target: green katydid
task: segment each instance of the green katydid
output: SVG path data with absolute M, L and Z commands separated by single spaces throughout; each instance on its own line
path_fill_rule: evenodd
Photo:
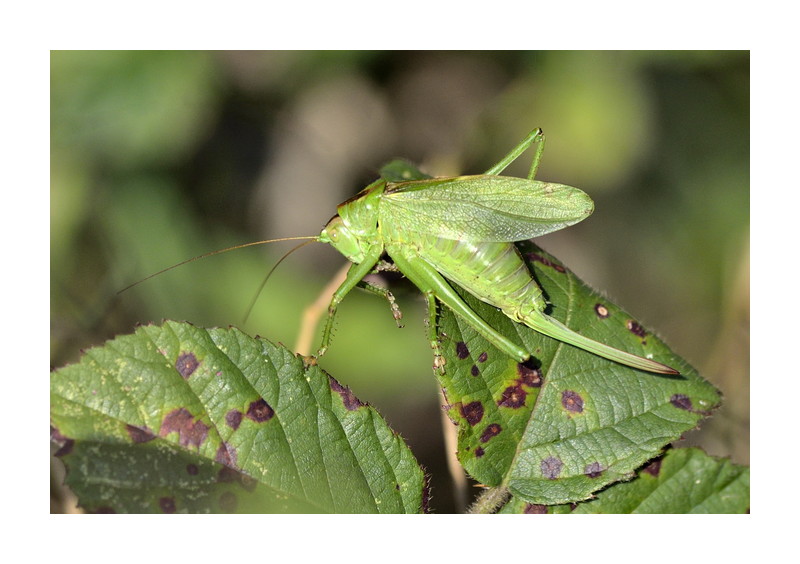
M 530 353 L 500 334 L 475 313 L 455 292 L 447 280 L 454 282 L 478 298 L 502 310 L 508 317 L 545 335 L 608 359 L 642 370 L 665 374 L 679 374 L 675 370 L 663 364 L 622 351 L 580 335 L 544 313 L 546 302 L 539 287 L 515 247 L 514 242 L 543 235 L 577 223 L 593 212 L 593 201 L 582 191 L 573 187 L 534 180 L 544 147 L 544 137 L 540 128 L 532 132 L 499 162 L 482 175 L 395 182 L 380 179 L 337 207 L 339 213 L 329 221 L 317 240 L 331 245 L 353 263 L 344 281 L 332 296 L 319 355 L 323 355 L 329 344 L 335 311 L 344 297 L 378 265 L 384 252 L 391 258 L 396 268 L 426 295 L 431 316 L 435 318 L 435 300 L 442 302 L 500 350 L 521 362 L 530 358 Z M 506 167 L 535 143 L 536 149 L 527 179 L 499 176 Z M 437 352 L 438 346 L 431 323 L 431 344 Z
M 534 180 L 544 148 L 542 129 L 536 129 L 483 175 L 464 176 L 395 182 L 382 177 L 337 207 L 338 211 L 317 237 L 293 237 L 249 243 L 201 255 L 147 277 L 136 284 L 190 261 L 239 248 L 283 240 L 308 239 L 330 244 L 352 263 L 344 281 L 333 294 L 318 356 L 324 355 L 330 343 L 336 310 L 346 295 L 358 285 L 388 298 L 397 319 L 398 313 L 391 292 L 363 282 L 364 277 L 377 269 L 385 269 L 384 253 L 392 259 L 392 269 L 398 270 L 421 290 L 429 301 L 431 343 L 439 364 L 440 356 L 435 330 L 436 299 L 443 303 L 501 351 L 520 362 L 530 359 L 530 353 L 498 332 L 474 312 L 457 294 L 447 280 L 454 282 L 478 298 L 502 310 L 505 315 L 547 336 L 613 361 L 642 370 L 664 374 L 679 374 L 671 367 L 612 347 L 585 337 L 544 313 L 547 304 L 539 287 L 521 257 L 514 242 L 541 236 L 575 224 L 592 214 L 594 204 L 588 195 L 574 187 Z M 527 179 L 499 176 L 503 170 L 535 143 L 536 149 Z

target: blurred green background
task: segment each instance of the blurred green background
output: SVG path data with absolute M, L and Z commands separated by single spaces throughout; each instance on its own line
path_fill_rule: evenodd
M 117 296 L 119 289 L 160 269 L 211 250 L 264 238 L 317 234 L 341 202 L 374 179 L 380 166 L 395 156 L 407 157 L 432 175 L 482 173 L 537 125 L 545 129 L 547 144 L 538 178 L 576 186 L 593 196 L 597 210 L 587 221 L 537 241 L 579 275 L 654 330 L 724 393 L 726 404 L 686 441 L 741 463 L 749 463 L 749 52 L 113 52 L 94 51 L 51 53 L 51 366 L 77 361 L 81 350 L 134 330 L 135 323 L 186 320 L 201 326 L 241 326 L 246 332 L 294 346 L 302 315 L 345 260 L 331 248 L 311 244 L 287 259 L 273 275 L 246 323 L 247 308 L 266 272 L 292 243 L 240 250 L 184 265 Z M 419 296 L 402 288 L 396 292 L 406 325 L 399 331 L 384 300 L 356 291 L 341 306 L 333 343 L 320 365 L 379 410 L 404 438 L 433 477 L 433 506 L 439 513 L 454 510 L 441 439 L 440 410 Z M 506 172 L 523 177 L 531 160 L 528 154 Z M 56 503 L 65 494 L 54 488 Z

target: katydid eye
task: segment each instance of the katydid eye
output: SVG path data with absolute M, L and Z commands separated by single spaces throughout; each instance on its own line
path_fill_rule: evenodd
M 340 231 L 343 226 L 343 223 L 339 215 L 332 217 L 326 225 L 324 231 L 332 242 L 337 242 L 340 237 Z

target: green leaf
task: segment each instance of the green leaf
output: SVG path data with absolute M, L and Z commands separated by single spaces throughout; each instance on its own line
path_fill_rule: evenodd
M 718 391 L 628 314 L 578 280 L 560 262 L 528 241 L 517 245 L 550 303 L 547 313 L 587 337 L 679 369 L 681 376 L 668 377 L 635 370 L 539 334 L 459 289 L 466 302 L 502 334 L 524 345 L 534 356 L 522 365 L 500 352 L 446 308 L 442 308 L 438 330 L 446 362 L 444 375 L 438 376 L 447 399 L 450 417 L 459 427 L 458 458 L 471 476 L 485 485 L 504 487 L 527 503 L 549 505 L 589 499 L 594 492 L 614 482 L 630 479 L 636 469 L 659 454 L 663 447 L 695 426 L 721 402 Z
M 384 165 L 380 170 L 380 177 L 389 182 L 401 182 L 431 178 L 430 176 L 423 173 L 413 164 L 403 159 L 395 159 Z
M 671 449 L 662 457 L 653 461 L 638 472 L 637 478 L 629 482 L 618 483 L 599 493 L 595 499 L 575 505 L 561 505 L 555 506 L 533 505 L 518 498 L 513 498 L 501 509 L 500 513 L 646 513 L 654 514 L 677 513 L 702 513 L 706 514 L 743 513 L 749 511 L 749 468 L 733 464 L 728 460 L 720 460 L 709 456 L 697 448 Z
M 68 469 L 67 483 L 78 496 L 82 507 L 93 512 L 421 512 L 424 499 L 424 475 L 408 448 L 373 408 L 360 402 L 354 394 L 316 366 L 306 367 L 301 359 L 283 347 L 248 336 L 236 329 L 202 329 L 185 323 L 167 322 L 162 326 L 146 326 L 86 352 L 79 363 L 58 370 L 51 374 L 51 411 L 52 437 L 62 447 L 58 453 Z

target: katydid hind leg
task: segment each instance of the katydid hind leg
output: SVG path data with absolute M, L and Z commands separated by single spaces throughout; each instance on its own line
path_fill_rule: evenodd
M 677 375 L 679 372 L 664 364 L 629 353 L 588 338 L 570 329 L 555 319 L 543 313 L 539 313 L 525 318 L 524 323 L 535 330 L 547 336 L 613 361 L 642 370 L 662 374 Z
M 533 180 L 536 176 L 541 159 L 544 150 L 545 142 L 545 138 L 541 128 L 538 130 L 539 134 L 539 141 L 536 146 L 536 148 L 529 172 L 527 178 L 529 180 Z
M 537 147 L 532 166 L 528 178 L 532 179 L 536 172 L 541 155 L 543 151 L 544 137 L 540 127 L 533 131 L 520 143 L 515 147 L 500 161 L 484 173 L 486 175 L 498 175 L 529 148 L 535 143 L 537 143 Z
M 397 252 L 389 252 L 392 257 L 405 276 L 427 295 L 433 295 L 496 347 L 506 354 L 522 362 L 531 357 L 526 350 L 499 333 L 470 308 L 436 269 L 420 257 Z

